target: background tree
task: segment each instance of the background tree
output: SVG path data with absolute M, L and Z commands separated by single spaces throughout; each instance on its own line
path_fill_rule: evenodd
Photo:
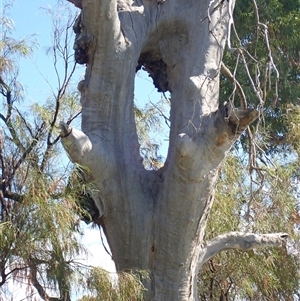
M 87 202 L 94 188 L 84 183 L 81 172 L 69 163 L 63 154 L 59 141 L 58 121 L 64 119 L 71 123 L 80 113 L 78 93 L 74 91 L 72 80 L 75 76 L 76 65 L 73 55 L 72 44 L 75 13 L 62 1 L 58 1 L 52 9 L 44 9 L 47 18 L 52 20 L 51 46 L 46 49 L 46 53 L 53 62 L 53 78 L 58 81 L 47 99 L 39 99 L 39 103 L 32 103 L 26 99 L 23 87 L 19 80 L 18 62 L 21 56 L 29 59 L 37 46 L 37 36 L 27 37 L 21 40 L 13 39 L 14 23 L 9 17 L 10 5 L 5 5 L 1 17 L 2 34 L 0 43 L 1 47 L 1 70 L 0 83 L 2 98 L 0 144 L 1 187 L 0 252 L 1 264 L 0 299 L 8 300 L 12 298 L 9 287 L 17 285 L 22 286 L 28 300 L 70 300 L 78 288 L 78 281 L 81 289 L 88 288 L 92 293 L 94 286 L 90 285 L 92 278 L 102 274 L 102 288 L 109 283 L 103 281 L 105 273 L 98 269 L 93 269 L 81 263 L 87 252 L 84 246 L 79 243 L 79 236 L 83 234 L 79 222 L 79 217 L 89 223 L 97 216 L 97 209 Z M 157 155 L 157 145 L 153 145 L 148 131 L 161 128 L 154 114 L 160 107 L 149 106 L 146 108 L 135 108 L 141 142 L 144 146 L 145 164 L 148 168 L 158 166 L 160 159 Z M 112 290 L 112 298 L 125 298 L 129 295 L 141 298 L 144 288 L 137 277 L 123 273 L 118 276 L 121 280 L 119 290 Z M 50 85 L 47 80 L 46 85 Z
M 0 89 L 3 101 L 1 110 L 0 155 L 1 176 L 0 203 L 1 212 L 0 219 L 0 272 L 1 300 L 10 299 L 9 292 L 7 288 L 8 282 L 23 283 L 28 298 L 36 299 L 36 291 L 43 300 L 70 300 L 71 288 L 75 280 L 75 275 L 80 276 L 83 265 L 75 260 L 78 254 L 85 252 L 84 247 L 78 243 L 78 219 L 82 210 L 78 207 L 74 196 L 76 190 L 69 191 L 65 189 L 70 171 L 73 167 L 57 163 L 61 149 L 59 142 L 58 120 L 65 119 L 70 123 L 78 114 L 79 107 L 77 94 L 71 91 L 70 80 L 74 73 L 76 64 L 69 46 L 74 18 L 71 11 L 65 6 L 58 5 L 49 12 L 53 17 L 53 43 L 48 55 L 53 58 L 58 87 L 49 98 L 33 104 L 25 103 L 22 85 L 18 81 L 18 60 L 20 56 L 29 56 L 34 49 L 34 37 L 28 37 L 22 40 L 12 39 L 13 23 L 8 17 L 9 5 L 4 8 L 1 21 L 2 35 L 0 64 L 1 62 Z
M 208 237 L 231 230 L 240 230 L 268 232 L 286 229 L 292 239 L 283 250 L 272 249 L 247 253 L 231 252 L 217 256 L 208 263 L 200 274 L 199 293 L 201 300 L 238 300 L 242 297 L 246 300 L 293 300 L 299 296 L 299 207 L 299 150 L 298 145 L 299 133 L 299 73 L 298 59 L 299 40 L 295 31 L 299 16 L 299 3 L 288 4 L 283 1 L 256 1 L 253 7 L 253 1 L 237 2 L 234 18 L 239 41 L 253 56 L 248 68 L 254 70 L 254 82 L 258 82 L 264 104 L 264 119 L 254 127 L 250 128 L 235 147 L 230 158 L 223 168 L 218 186 L 215 206 L 208 225 L 207 233 Z M 245 83 L 242 88 L 253 104 L 260 105 L 250 91 L 251 87 L 246 69 L 242 67 L 244 61 L 239 58 L 234 59 L 227 52 L 223 58 L 240 83 Z M 232 96 L 232 84 L 223 76 L 221 84 L 224 100 Z M 271 58 L 265 56 L 266 45 L 263 43 L 266 33 L 269 40 L 269 50 L 280 75 L 270 66 Z M 268 25 L 268 32 L 252 20 L 259 17 L 259 21 Z M 287 32 L 295 33 L 287 36 Z
M 273 59 L 267 27 L 260 21 L 256 1 L 252 6 L 252 13 L 255 19 L 255 36 L 235 36 L 233 13 L 234 1 L 193 1 L 186 5 L 179 1 L 143 1 L 132 3 L 121 1 L 70 1 L 83 10 L 76 22 L 75 56 L 78 62 L 87 65 L 85 79 L 79 84 L 82 107 L 82 132 L 61 123 L 62 141 L 72 160 L 85 167 L 85 178 L 97 187 L 98 193 L 93 198 L 100 214 L 98 223 L 104 229 L 118 270 L 130 270 L 136 268 L 150 271 L 150 280 L 147 284 L 147 300 L 197 300 L 197 274 L 204 264 L 220 251 L 231 248 L 248 250 L 260 246 L 280 246 L 285 240 L 288 234 L 253 235 L 252 231 L 259 232 L 264 229 L 268 232 L 281 231 L 283 225 L 258 227 L 259 217 L 256 208 L 258 200 L 253 201 L 254 197 L 262 188 L 276 185 L 272 177 L 263 182 L 265 175 L 257 160 L 258 143 L 263 137 L 258 130 L 266 124 L 264 116 L 271 115 L 271 105 L 275 106 L 278 101 L 278 71 Z M 133 92 L 135 71 L 142 68 L 148 71 L 158 91 L 171 92 L 170 137 L 168 155 L 164 166 L 156 171 L 145 171 L 141 161 L 133 111 Z M 215 195 L 215 185 L 219 175 L 221 165 L 229 150 L 246 128 L 249 140 L 242 145 L 249 147 L 250 189 L 246 189 L 247 182 L 242 179 L 244 200 L 241 208 L 247 213 L 237 212 L 242 223 L 235 227 L 242 231 L 219 235 L 220 231 L 207 233 L 207 221 Z M 242 87 L 235 78 L 236 74 L 221 63 L 226 41 L 229 51 L 237 56 L 237 66 L 242 61 L 246 76 Z M 219 69 L 240 97 L 238 102 L 229 96 L 225 105 L 219 105 Z M 259 199 L 267 209 L 278 199 L 266 193 Z M 236 296 L 252 296 L 256 281 L 252 283 L 252 291 L 246 289 L 237 291 Z M 254 54 L 248 50 L 248 43 L 254 46 Z M 291 257 L 291 266 L 295 267 L 295 260 Z M 253 128 L 248 126 L 258 118 Z M 266 107 L 268 94 L 270 104 Z M 224 173 L 224 181 L 229 177 Z M 291 210 L 286 210 L 287 218 Z M 244 85 L 249 88 L 243 92 Z M 289 190 L 287 195 L 294 196 Z

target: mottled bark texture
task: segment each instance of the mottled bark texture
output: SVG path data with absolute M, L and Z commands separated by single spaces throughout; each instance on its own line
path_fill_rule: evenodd
M 207 219 L 213 202 L 215 186 L 219 167 L 231 146 L 241 133 L 259 114 L 254 110 L 233 108 L 230 104 L 219 107 L 219 77 L 222 57 L 228 28 L 229 10 L 233 10 L 233 1 L 168 0 L 164 1 L 146 0 L 127 1 L 105 0 L 81 0 L 82 10 L 74 28 L 76 33 L 75 56 L 78 62 L 86 64 L 85 79 L 77 85 L 81 92 L 82 112 L 82 131 L 75 130 L 62 123 L 62 141 L 72 160 L 85 168 L 86 178 L 97 187 L 98 192 L 93 198 L 100 213 L 98 222 L 104 229 L 118 270 L 139 269 L 150 271 L 151 279 L 147 285 L 147 299 L 156 301 L 197 300 L 197 273 L 207 257 L 222 250 L 218 243 L 216 252 L 206 248 L 204 237 Z M 168 155 L 164 167 L 157 171 L 148 171 L 144 169 L 140 155 L 133 110 L 135 72 L 142 66 L 149 72 L 158 91 L 171 91 L 171 125 Z

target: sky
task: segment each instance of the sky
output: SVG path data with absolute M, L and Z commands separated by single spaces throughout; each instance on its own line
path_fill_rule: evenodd
M 55 6 L 57 0 L 31 0 L 27 1 L 21 0 L 8 1 L 4 0 L 0 0 L 1 12 L 6 3 L 13 5 L 7 11 L 8 15 L 14 22 L 15 30 L 11 35 L 16 39 L 34 39 L 36 42 L 33 54 L 29 57 L 19 59 L 19 75 L 18 79 L 22 84 L 24 88 L 24 101 L 22 105 L 24 109 L 32 103 L 45 101 L 53 92 L 57 90 L 57 79 L 53 65 L 53 59 L 48 55 L 46 55 L 46 51 L 51 45 L 52 21 L 50 16 L 47 11 Z M 84 234 L 82 241 L 88 249 L 90 253 L 89 258 L 81 258 L 86 264 L 103 267 L 114 274 L 115 269 L 114 264 L 102 246 L 99 230 L 90 228 L 92 226 L 84 226 Z M 157 93 L 150 78 L 144 73 L 139 73 L 136 78 L 135 99 L 139 105 L 144 105 L 150 101 L 154 103 L 161 99 L 161 94 Z M 10 284 L 9 288 L 12 294 L 12 300 L 21 301 L 25 297 L 24 292 L 24 287 L 14 284 Z M 82 79 L 85 70 L 84 66 L 78 66 L 72 85 L 76 88 L 77 82 Z M 166 157 L 167 148 L 166 143 L 162 147 L 162 155 Z M 76 11 L 72 5 L 66 1 L 70 8 Z M 166 139 L 166 134 L 164 133 L 161 138 Z
M 56 85 L 56 79 L 51 58 L 45 54 L 47 48 L 51 46 L 51 38 L 52 27 L 51 16 L 47 14 L 47 10 L 53 8 L 58 0 L 32 0 L 28 1 L 20 0 L 0 0 L 3 6 L 6 2 L 14 4 L 9 11 L 9 16 L 14 20 L 15 28 L 14 37 L 20 39 L 32 36 L 37 40 L 38 44 L 32 56 L 28 58 L 20 60 L 20 78 L 27 91 L 27 98 L 36 100 L 42 96 L 47 96 Z M 156 92 L 151 79 L 145 74 L 139 73 L 136 79 L 136 83 L 135 98 L 141 103 L 150 100 L 155 103 L 160 99 L 161 94 Z M 74 84 L 84 75 L 84 66 L 78 66 L 78 78 Z M 65 0 L 68 6 L 75 12 L 78 10 Z M 50 83 L 46 84 L 46 79 Z M 27 73 L 30 69 L 30 75 Z

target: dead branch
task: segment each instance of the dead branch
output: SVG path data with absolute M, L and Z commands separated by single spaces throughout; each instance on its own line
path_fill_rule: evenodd
M 226 234 L 220 235 L 208 241 L 205 247 L 200 255 L 201 263 L 205 263 L 218 253 L 224 250 L 232 249 L 236 249 L 244 251 L 248 251 L 255 248 L 270 247 L 278 247 L 285 243 L 287 238 L 288 238 L 288 234 L 284 233 L 260 234 L 249 233 L 237 232 L 231 232 Z
M 226 78 L 230 80 L 230 81 L 234 86 L 237 91 L 238 94 L 240 99 L 240 105 L 243 110 L 247 108 L 247 102 L 246 97 L 243 90 L 241 85 L 240 84 L 236 79 L 231 72 L 222 61 L 221 64 L 221 72 Z

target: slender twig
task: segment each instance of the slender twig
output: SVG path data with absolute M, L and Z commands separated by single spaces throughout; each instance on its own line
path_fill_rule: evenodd
M 76 63 L 74 63 L 69 73 L 69 69 L 70 63 L 67 59 L 69 51 L 68 50 L 69 39 L 68 38 L 69 30 L 71 29 L 71 25 L 76 21 L 72 17 L 72 21 L 69 22 L 66 30 L 65 31 L 65 35 L 64 46 L 62 49 L 59 39 L 59 37 L 54 34 L 54 39 L 53 43 L 54 45 L 53 49 L 54 63 L 54 69 L 57 77 L 59 89 L 55 97 L 56 101 L 53 119 L 50 124 L 50 127 L 47 139 L 47 145 L 51 147 L 54 142 L 51 142 L 52 133 L 56 123 L 59 112 L 61 101 L 66 92 L 66 90 L 73 75 L 75 71 L 76 67 Z M 60 47 L 63 55 L 64 67 L 63 79 L 61 80 L 60 72 L 58 70 L 58 56 L 57 51 Z M 58 30 L 58 25 L 56 25 L 54 30 Z
M 230 80 L 230 82 L 234 84 L 234 89 L 236 89 L 238 93 L 240 99 L 240 103 L 241 109 L 246 109 L 247 107 L 247 102 L 246 97 L 241 85 L 240 84 L 236 79 L 231 72 L 222 61 L 221 63 L 221 71 L 224 76 Z
M 104 248 L 104 249 L 109 256 L 111 256 L 112 259 L 112 255 L 108 250 L 105 245 L 101 229 L 101 227 L 102 226 L 98 225 L 100 231 L 98 232 L 100 232 L 100 236 L 102 245 Z
M 24 270 L 29 268 L 29 266 L 25 266 L 23 267 L 18 267 L 14 268 L 7 273 L 6 276 L 7 277 L 15 273 L 16 272 Z
M 6 98 L 7 106 L 7 110 L 6 117 L 3 116 L 5 115 L 0 114 L 0 118 L 4 121 L 11 135 L 13 140 L 12 140 L 21 151 L 23 151 L 26 149 L 25 148 L 19 139 L 11 120 L 12 110 L 11 91 L 10 87 L 8 86 L 0 76 L 0 78 L 1 94 Z
M 66 123 L 69 125 L 70 125 L 72 121 L 78 117 L 82 112 L 82 110 L 81 110 L 77 112 L 70 116 L 70 117 Z
M 52 140 L 53 131 L 55 127 L 59 113 L 62 99 L 66 92 L 67 88 L 74 73 L 76 68 L 76 63 L 74 63 L 72 68 L 69 71 L 70 63 L 68 58 L 70 58 L 68 49 L 69 39 L 69 31 L 72 27 L 72 25 L 75 21 L 75 17 L 72 21 L 68 21 L 67 28 L 65 31 L 64 47 L 61 47 L 58 34 L 54 34 L 54 39 L 53 43 L 55 47 L 53 48 L 54 64 L 54 68 L 57 76 L 59 88 L 57 95 L 55 95 L 56 102 L 55 105 L 54 114 L 52 119 L 47 137 L 47 145 L 40 167 L 41 171 L 43 171 L 45 167 L 49 157 L 52 149 L 55 144 L 59 141 L 60 137 L 59 135 Z M 62 80 L 57 66 L 58 62 L 58 55 L 57 51 L 61 52 L 64 63 L 64 72 Z M 70 116 L 69 123 L 79 115 L 79 112 L 77 116 Z M 58 25 L 55 23 L 55 29 L 58 29 Z
M 159 111 L 160 115 L 164 118 L 166 124 L 170 129 L 170 120 L 157 105 L 152 102 L 149 103 L 155 108 L 155 109 Z
M 270 69 L 269 65 L 271 65 L 276 74 L 275 87 L 275 103 L 277 102 L 278 98 L 278 90 L 279 76 L 279 72 L 274 62 L 272 53 L 269 40 L 268 30 L 268 26 L 265 24 L 260 22 L 258 8 L 256 1 L 257 0 L 252 0 L 253 5 L 254 9 L 255 16 L 257 27 L 257 28 L 262 26 L 265 39 L 265 41 L 268 52 L 269 63 L 267 63 L 266 69 Z M 258 39 L 258 31 L 257 33 L 257 41 Z M 270 74 L 268 77 L 270 78 Z
M 7 172 L 6 163 L 4 159 L 3 154 L 4 143 L 1 131 L 0 132 L 0 158 L 2 174 L 1 178 L 2 184 L 4 180 L 5 182 L 5 180 L 7 176 Z
M 34 137 L 34 135 L 32 131 L 31 127 L 27 122 L 22 113 L 15 107 L 16 108 L 14 108 L 22 120 L 22 121 L 29 132 L 32 138 Z
M 32 150 L 37 144 L 39 142 L 40 136 L 45 127 L 45 123 L 44 121 L 38 130 L 34 138 L 28 147 L 23 153 L 22 155 L 14 166 L 13 169 L 13 170 L 8 180 L 9 183 L 13 178 L 17 170 L 27 157 Z

